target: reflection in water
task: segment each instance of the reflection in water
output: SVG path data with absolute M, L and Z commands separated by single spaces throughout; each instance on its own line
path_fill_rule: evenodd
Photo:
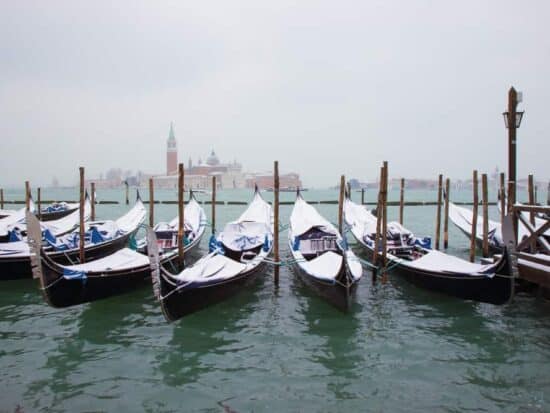
M 223 302 L 183 318 L 171 324 L 172 336 L 163 350 L 156 356 L 165 384 L 172 386 L 180 386 L 199 381 L 201 376 L 221 366 L 214 366 L 209 359 L 211 355 L 223 355 L 229 352 L 237 352 L 244 349 L 238 346 L 239 339 L 230 337 L 238 335 L 241 330 L 239 322 L 254 313 L 259 294 L 259 281 L 255 280 L 243 291 Z

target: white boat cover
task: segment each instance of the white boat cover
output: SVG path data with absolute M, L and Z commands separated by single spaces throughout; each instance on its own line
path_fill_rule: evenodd
M 56 220 L 41 222 L 40 223 L 42 231 L 48 230 L 55 236 L 69 232 L 79 225 L 79 210 L 77 210 L 66 216 Z M 19 220 L 3 227 L 0 222 L 0 235 L 7 235 L 8 232 L 14 229 L 18 229 L 20 231 L 26 231 L 25 214 L 25 207 L 21 210 L 17 211 L 16 215 L 22 214 L 22 219 Z M 84 217 L 85 221 L 89 219 L 91 209 L 91 205 L 88 199 L 86 199 L 85 208 L 85 213 Z
M 272 241 L 273 227 L 273 215 L 271 207 L 257 192 L 248 207 L 238 220 L 226 224 L 223 231 L 218 235 L 218 240 L 230 249 L 239 251 L 256 247 L 264 243 L 267 235 L 268 243 Z
M 342 256 L 332 251 L 328 251 L 309 261 L 304 261 L 299 263 L 300 267 L 309 274 L 317 278 L 327 280 L 334 280 L 339 273 L 342 264 L 343 258 Z
M 323 231 L 334 235 L 341 244 L 343 239 L 335 227 L 319 213 L 300 196 L 296 199 L 290 218 L 290 226 L 288 234 L 289 240 L 289 246 L 294 259 L 299 267 L 305 272 L 311 276 L 323 280 L 330 281 L 334 281 L 339 274 L 343 260 L 343 256 L 331 250 L 327 250 L 309 261 L 304 258 L 303 253 L 303 247 L 296 250 L 293 246 L 296 238 L 313 228 L 318 228 Z M 346 254 L 347 263 L 350 274 L 356 280 L 360 279 L 362 275 L 362 267 L 359 261 L 351 249 L 342 250 L 342 246 L 337 244 L 337 248 Z M 303 240 L 300 245 L 305 243 Z
M 489 271 L 498 264 L 486 264 L 486 265 L 474 263 L 468 261 L 436 250 L 431 250 L 421 257 L 413 261 L 402 260 L 401 263 L 405 266 L 421 270 L 443 272 L 449 274 L 480 276 L 481 275 L 490 277 L 494 277 L 494 272 Z
M 184 208 L 185 231 L 191 231 L 198 232 L 200 227 L 205 225 L 207 221 L 206 216 L 204 210 L 196 200 L 193 197 Z M 179 223 L 179 217 L 176 217 L 169 222 L 170 223 L 161 222 L 156 225 L 154 229 L 155 231 L 164 230 L 164 231 L 171 230 L 177 230 Z
M 25 241 L 17 241 L 15 242 L 10 242 L 0 243 L 0 257 L 28 257 L 30 254 L 30 249 L 28 243 Z
M 1 220 L 17 212 L 16 210 L 0 209 L 0 217 L 3 217 L 1 218 L 0 219 L 0 223 L 1 221 Z
M 361 239 L 365 236 L 368 236 L 376 233 L 377 218 L 364 206 L 355 203 L 346 198 L 343 210 L 345 222 L 351 227 L 352 232 L 356 238 Z M 406 236 L 412 235 L 411 231 L 406 228 L 397 222 L 392 221 L 387 223 L 387 229 L 388 237 L 390 237 L 394 234 L 399 234 Z
M 124 248 L 106 257 L 82 264 L 64 266 L 60 266 L 64 269 L 76 272 L 98 272 L 129 269 L 149 264 L 149 258 L 145 255 L 128 248 Z
M 202 258 L 193 265 L 175 277 L 180 281 L 189 282 L 210 280 L 208 281 L 227 279 L 239 274 L 247 268 L 246 264 L 237 262 L 222 255 L 212 253 Z
M 450 202 L 449 207 L 449 217 L 453 223 L 467 233 L 471 235 L 471 231 L 473 215 L 473 211 L 467 208 L 460 207 Z M 502 235 L 502 227 L 500 223 L 490 220 L 489 221 L 489 236 L 490 240 L 494 241 L 498 247 L 503 247 L 504 243 Z M 530 233 L 526 226 L 522 222 L 518 220 L 518 243 L 525 237 L 529 237 Z M 478 216 L 476 235 L 476 239 L 483 240 L 483 216 Z M 546 222 L 546 220 L 535 216 L 535 229 L 542 227 Z M 530 221 L 529 213 L 522 212 L 522 216 L 526 221 Z M 544 233 L 545 236 L 550 237 L 550 229 Z
M 7 216 L 0 219 L 0 236 L 6 236 L 16 225 L 18 228 L 25 227 L 24 223 L 25 221 L 26 207 L 24 207 L 15 211 L 11 214 Z M 36 212 L 36 207 L 31 197 L 30 202 L 30 210 L 33 214 Z
M 302 235 L 312 228 L 318 228 L 328 233 L 336 235 L 340 238 L 336 229 L 330 222 L 320 215 L 314 207 L 310 205 L 300 196 L 296 200 L 290 218 L 290 224 L 292 231 L 294 237 Z
M 472 229 L 473 211 L 469 209 L 458 206 L 450 201 L 449 206 L 449 217 L 453 223 L 463 231 L 470 234 Z M 502 231 L 500 223 L 488 219 L 488 233 L 492 243 L 499 247 L 503 247 Z M 483 216 L 478 216 L 476 230 L 476 239 L 483 240 Z
M 232 249 L 239 251 L 244 244 L 245 249 L 249 249 L 251 245 L 256 246 L 264 243 L 267 237 L 269 245 L 268 249 L 261 248 L 258 254 L 249 260 L 243 258 L 238 262 L 225 256 L 217 249 L 202 258 L 194 264 L 173 277 L 181 282 L 196 282 L 209 283 L 213 281 L 228 279 L 250 271 L 261 263 L 271 251 L 273 235 L 273 213 L 271 207 L 257 192 L 251 203 L 239 219 L 227 224 L 222 232 L 218 235 L 217 240 Z M 238 238 L 246 237 L 245 243 L 235 241 L 234 238 Z
M 42 208 L 41 211 L 43 213 L 48 213 L 64 211 L 70 210 L 74 209 L 79 208 L 79 203 L 68 203 L 63 201 L 61 202 L 57 202 Z
M 138 199 L 135 204 L 126 214 L 114 221 L 118 229 L 123 232 L 126 233 L 130 232 L 134 230 L 145 220 L 146 214 L 146 210 L 141 199 Z

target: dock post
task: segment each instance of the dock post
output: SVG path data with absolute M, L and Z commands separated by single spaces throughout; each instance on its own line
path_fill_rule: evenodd
M 124 181 L 125 187 L 125 201 L 126 205 L 129 205 L 129 185 L 127 181 L 127 180 Z
M 378 198 L 377 202 L 376 215 L 377 220 L 376 225 L 375 243 L 373 253 L 372 262 L 375 267 L 378 261 L 379 250 L 381 239 L 380 241 L 381 227 L 381 219 L 380 219 L 382 207 L 381 201 L 382 197 L 382 185 L 384 170 L 383 166 L 380 169 L 380 176 Z M 376 281 L 377 277 L 377 271 L 373 271 L 372 275 L 372 279 L 373 285 Z
M 435 249 L 438 250 L 440 249 L 440 244 L 441 222 L 441 213 L 442 201 L 443 179 L 443 175 L 439 173 L 438 180 L 438 196 L 437 201 L 436 220 Z
M 351 185 L 349 181 L 348 181 L 346 185 L 347 190 L 349 199 L 351 200 L 352 198 L 351 189 Z
M 85 263 L 85 232 L 84 219 L 85 199 L 84 176 L 85 171 L 83 167 L 79 167 L 80 182 L 80 186 L 79 195 L 80 195 L 79 202 L 79 260 L 80 264 Z
M 152 229 L 154 226 L 154 181 L 152 177 L 150 177 L 149 180 L 149 225 Z
M 1 187 L 0 190 L 0 209 L 4 209 L 4 191 Z
M 273 204 L 274 210 L 274 224 L 273 245 L 274 259 L 275 263 L 274 272 L 274 281 L 276 287 L 279 283 L 279 259 L 280 261 L 279 252 L 279 184 L 280 186 L 279 177 L 279 168 L 278 161 L 274 161 L 274 183 L 273 187 L 274 191 L 274 200 Z
M 26 211 L 28 212 L 30 209 L 30 185 L 29 181 L 25 181 L 25 199 Z
M 363 187 L 361 190 L 361 205 L 364 205 L 365 201 L 365 190 Z
M 178 168 L 178 259 L 179 269 L 183 271 L 184 265 L 184 245 L 185 241 L 184 222 L 184 168 L 183 163 L 179 163 Z
M 548 183 L 547 192 L 547 205 L 550 205 L 550 182 Z
M 387 203 L 388 181 L 388 162 L 384 160 L 383 164 L 384 172 L 383 186 L 382 209 L 383 216 L 382 227 L 382 252 L 383 270 L 382 283 L 386 283 L 388 279 L 387 270 Z
M 403 225 L 404 219 L 404 198 L 405 182 L 405 178 L 401 178 L 400 187 L 400 197 L 399 216 L 399 222 L 402 226 Z
M 500 195 L 499 199 L 500 203 L 500 211 L 501 225 L 503 224 L 505 215 L 506 215 L 506 196 L 505 179 L 505 175 L 504 173 L 500 173 Z
M 443 229 L 444 238 L 443 243 L 444 249 L 448 249 L 448 243 L 449 233 L 448 229 L 449 217 L 450 190 L 450 179 L 446 177 L 445 186 L 445 194 L 444 217 L 444 231 Z
M 482 176 L 482 201 L 483 223 L 483 242 L 482 247 L 483 253 L 483 257 L 489 257 L 489 247 L 488 236 L 489 224 L 488 226 L 489 221 L 488 214 L 488 187 L 487 174 L 483 173 Z
M 212 206 L 211 213 L 211 220 L 212 234 L 214 235 L 216 231 L 216 181 L 216 177 L 214 174 L 212 177 L 212 191 L 211 208 Z
M 508 212 L 512 213 L 513 206 L 516 202 L 516 190 L 517 186 L 516 171 L 517 163 L 516 159 L 517 141 L 517 128 L 519 127 L 517 115 L 517 105 L 522 100 L 521 92 L 518 100 L 518 93 L 513 86 L 508 91 L 508 111 L 504 113 L 507 129 L 508 127 L 508 182 L 513 184 L 512 191 L 508 190 Z M 519 115 L 523 115 L 522 111 Z
M 346 185 L 345 180 L 345 176 L 341 174 L 340 185 L 339 199 L 338 208 L 338 230 L 340 234 L 341 236 L 343 232 L 343 210 L 344 194 Z
M 478 198 L 478 171 L 474 169 L 473 174 L 473 182 L 472 180 L 473 188 L 473 196 L 472 227 L 471 232 L 470 255 L 470 261 L 473 262 L 475 261 L 476 245 L 477 228 L 478 206 L 479 201 Z
M 529 174 L 528 177 L 528 204 L 534 206 L 535 204 L 534 181 L 534 179 L 533 174 Z M 531 253 L 535 253 L 536 251 L 536 240 L 533 236 L 533 239 L 530 245 Z M 535 214 L 534 212 L 530 212 L 530 221 L 531 225 L 535 228 Z
M 96 201 L 95 196 L 95 182 L 91 182 L 91 192 L 90 196 L 91 208 L 91 220 L 94 221 L 96 217 L 95 208 Z
M 39 186 L 37 189 L 37 215 L 39 220 L 41 220 L 41 189 Z

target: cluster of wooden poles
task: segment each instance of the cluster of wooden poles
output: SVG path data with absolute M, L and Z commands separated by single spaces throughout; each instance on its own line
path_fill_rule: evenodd
M 380 169 L 380 183 L 376 206 L 377 222 L 374 251 L 381 251 L 381 255 L 375 254 L 373 258 L 373 264 L 376 268 L 379 260 L 382 276 L 382 282 L 387 281 L 387 226 L 388 162 L 384 161 Z M 443 196 L 443 174 L 438 176 L 438 188 L 435 241 L 435 249 L 440 250 L 441 217 L 444 208 L 443 245 L 444 250 L 448 248 L 449 208 L 451 186 L 449 177 L 445 181 L 445 196 Z M 279 170 L 278 161 L 274 161 L 274 244 L 273 249 L 275 262 L 279 262 Z M 478 180 L 478 170 L 473 170 L 473 208 L 470 251 L 470 261 L 475 261 L 478 209 L 479 205 Z M 488 229 L 488 183 L 487 174 L 482 174 L 481 184 L 482 188 L 483 243 L 482 249 L 484 258 L 489 256 Z M 178 239 L 183 239 L 184 229 L 184 166 L 181 162 L 178 166 Z M 341 175 L 338 205 L 338 229 L 343 235 L 343 206 L 346 188 L 351 195 L 351 189 L 348 182 L 346 187 L 345 175 Z M 84 219 L 85 190 L 84 167 L 79 167 L 80 177 L 80 239 L 84 239 L 85 234 Z M 506 194 L 504 173 L 500 173 L 500 181 L 499 194 L 501 214 L 501 221 L 506 213 Z M 149 226 L 154 227 L 154 179 L 149 178 Z M 212 176 L 212 216 L 211 221 L 212 233 L 215 233 L 216 221 L 216 176 Z M 404 214 L 404 197 L 405 179 L 402 177 L 400 184 L 399 217 L 399 223 L 403 226 Z M 535 205 L 535 191 L 533 175 L 528 176 L 528 200 L 529 204 Z M 91 221 L 95 220 L 95 183 L 91 182 L 90 194 L 91 208 Z M 184 242 L 178 242 L 178 248 L 180 269 L 183 267 L 185 249 Z M 31 191 L 29 181 L 25 181 L 25 203 L 28 211 L 30 205 Z M 37 188 L 37 206 L 39 219 L 41 207 L 41 188 Z M 80 262 L 85 263 L 84 243 L 80 243 Z M 4 191 L 0 188 L 0 209 L 4 208 Z M 277 284 L 279 277 L 279 267 L 275 266 L 274 277 Z M 514 182 L 508 182 L 508 193 L 514 192 Z M 361 204 L 365 204 L 364 197 L 366 192 L 362 189 L 361 196 Z M 126 184 L 126 203 L 129 204 L 128 186 Z M 530 219 L 534 225 L 535 215 L 531 212 Z M 508 206 L 508 213 L 514 207 L 509 201 Z M 549 185 L 548 204 L 550 204 L 550 183 Z M 373 272 L 373 282 L 376 278 L 376 272 Z

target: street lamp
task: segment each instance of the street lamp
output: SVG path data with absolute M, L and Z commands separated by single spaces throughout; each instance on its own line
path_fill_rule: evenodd
M 522 118 L 525 112 L 523 111 L 519 112 L 516 112 L 516 116 L 515 127 L 516 129 L 519 128 L 522 120 Z M 509 126 L 509 112 L 504 112 L 502 113 L 504 118 L 505 126 L 508 130 Z
M 516 179 L 516 145 L 517 141 L 516 136 L 516 129 L 519 128 L 521 123 L 524 112 L 523 111 L 519 112 L 516 110 L 518 103 L 522 102 L 522 93 L 516 91 L 512 86 L 508 93 L 508 111 L 503 113 L 506 128 L 508 129 L 508 152 L 509 156 L 508 161 L 508 212 L 510 213 L 516 201 L 516 188 L 517 184 Z

